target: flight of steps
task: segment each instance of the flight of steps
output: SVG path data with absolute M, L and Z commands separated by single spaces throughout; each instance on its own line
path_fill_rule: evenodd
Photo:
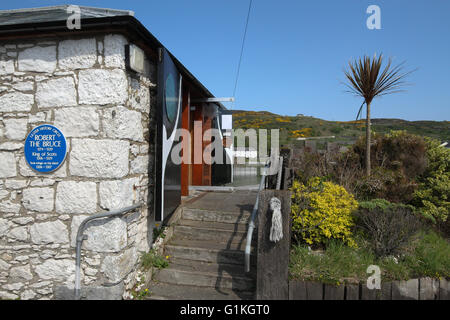
M 217 212 L 188 208 L 184 208 L 181 218 L 174 228 L 174 233 L 169 243 L 165 245 L 164 255 L 169 257 L 169 267 L 161 270 L 154 276 L 154 280 L 149 285 L 150 294 L 149 299 L 186 299 L 199 300 L 206 299 L 213 300 L 220 299 L 224 300 L 235 299 L 253 299 L 255 294 L 256 276 L 254 256 L 252 255 L 252 266 L 250 274 L 244 272 L 244 254 L 249 213 Z M 256 247 L 253 241 L 252 249 Z

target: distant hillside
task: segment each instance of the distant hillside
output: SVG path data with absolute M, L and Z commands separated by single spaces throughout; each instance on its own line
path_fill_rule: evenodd
M 281 144 L 286 144 L 296 140 L 296 138 L 301 137 L 335 136 L 337 140 L 354 141 L 359 136 L 365 133 L 365 120 L 351 121 L 329 121 L 304 115 L 294 116 L 283 116 L 265 111 L 255 112 L 257 111 L 233 110 L 233 127 L 245 129 L 251 128 L 272 129 L 280 128 L 280 140 Z M 442 141 L 450 141 L 450 121 L 408 121 L 400 119 L 372 119 L 372 127 L 375 132 L 382 133 L 386 133 L 392 130 L 404 130 L 417 135 L 433 137 Z

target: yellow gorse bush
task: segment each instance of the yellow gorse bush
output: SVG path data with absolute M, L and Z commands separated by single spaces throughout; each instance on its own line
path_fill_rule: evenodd
M 288 123 L 286 122 L 290 122 L 292 121 L 288 118 L 284 118 L 278 117 L 274 119 L 276 120 L 275 121 L 279 122 L 283 122 Z
M 292 204 L 291 209 L 292 219 L 292 227 L 294 235 L 301 237 L 307 244 L 315 244 L 324 243 L 328 238 L 340 239 L 350 246 L 357 246 L 352 236 L 351 228 L 354 224 L 352 214 L 353 211 L 357 209 L 358 204 L 354 197 L 346 191 L 343 187 L 328 181 L 322 181 L 319 177 L 315 177 L 308 180 L 306 185 L 294 180 L 291 190 L 292 192 Z
M 295 130 L 294 130 L 290 132 L 291 136 L 295 138 L 300 137 L 310 137 L 312 133 L 312 128 L 301 128 L 303 129 Z

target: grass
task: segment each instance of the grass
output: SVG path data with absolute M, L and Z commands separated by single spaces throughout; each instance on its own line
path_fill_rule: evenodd
M 360 248 L 351 248 L 339 241 L 330 241 L 323 253 L 315 253 L 309 250 L 308 247 L 302 245 L 294 246 L 291 251 L 290 266 L 290 273 L 292 278 L 304 280 L 312 280 L 319 281 L 330 284 L 353 283 L 358 283 L 360 279 L 364 276 L 368 265 L 373 264 L 373 255 L 369 252 Z
M 351 248 L 338 241 L 330 241 L 327 245 L 325 250 L 320 254 L 311 252 L 306 246 L 300 245 L 294 246 L 291 251 L 290 267 L 290 277 L 293 279 L 319 281 L 330 284 L 356 283 L 366 281 L 369 276 L 366 272 L 368 265 L 378 265 L 382 273 L 382 279 L 387 281 L 398 280 L 405 280 L 419 277 L 450 278 L 450 243 L 432 231 L 421 231 L 404 251 L 403 255 L 394 259 L 393 257 L 377 258 L 375 256 L 362 239 L 358 239 L 359 248 Z
M 414 255 L 408 256 L 405 259 L 410 266 L 417 274 L 436 278 L 443 277 L 450 278 L 450 247 L 449 242 L 433 232 L 424 234 L 421 239 L 417 244 L 415 248 Z
M 141 265 L 144 270 L 147 271 L 152 267 L 154 267 L 158 269 L 162 269 L 168 267 L 169 263 L 168 260 L 168 256 L 164 257 L 160 255 L 153 249 L 152 249 L 147 253 L 143 253 L 141 257 Z

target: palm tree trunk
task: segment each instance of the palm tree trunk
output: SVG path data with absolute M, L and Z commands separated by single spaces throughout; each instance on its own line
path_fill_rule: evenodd
M 366 155 L 365 159 L 366 165 L 366 176 L 369 177 L 371 173 L 371 151 L 370 153 L 371 147 L 370 149 L 371 141 L 371 131 L 370 110 L 370 104 L 372 103 L 368 102 L 370 103 L 366 103 L 367 107 L 366 126 Z

